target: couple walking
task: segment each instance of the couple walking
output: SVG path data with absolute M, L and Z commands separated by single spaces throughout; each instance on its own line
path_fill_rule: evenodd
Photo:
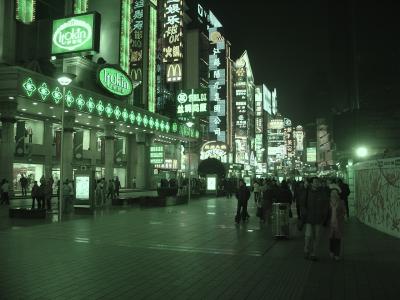
M 344 227 L 344 221 L 346 210 L 344 201 L 340 198 L 341 190 L 337 184 L 327 181 L 326 185 L 322 185 L 318 177 L 311 178 L 311 184 L 307 189 L 305 195 L 300 204 L 301 214 L 301 220 L 305 226 L 305 239 L 304 254 L 306 259 L 317 260 L 317 252 L 319 241 L 323 226 L 329 226 L 329 249 L 331 258 L 336 260 L 340 259 L 341 240 L 343 235 Z

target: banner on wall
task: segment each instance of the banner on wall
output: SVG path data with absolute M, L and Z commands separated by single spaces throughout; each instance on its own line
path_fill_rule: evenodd
M 74 133 L 73 147 L 73 151 L 74 159 L 79 161 L 83 160 L 83 131 L 78 131 Z
M 27 135 L 27 131 L 25 127 L 25 121 L 18 121 L 16 125 L 16 137 L 15 135 L 16 142 L 15 155 L 18 156 L 24 156 L 25 154 L 25 136 Z
M 101 163 L 104 164 L 105 162 L 105 138 L 103 135 L 101 138 L 100 136 L 101 144 Z
M 122 162 L 123 156 L 123 140 L 121 139 L 117 139 L 115 140 L 114 149 L 114 157 L 115 163 L 120 164 Z

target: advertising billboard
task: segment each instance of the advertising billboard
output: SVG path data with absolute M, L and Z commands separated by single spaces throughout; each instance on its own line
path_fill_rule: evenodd
M 209 61 L 209 84 L 210 106 L 209 128 L 209 132 L 215 135 L 215 139 L 222 142 L 226 142 L 226 99 L 227 95 L 226 92 L 226 43 L 221 31 L 221 25 L 218 21 L 217 27 L 211 25 L 209 29 L 209 40 L 210 44 Z
M 76 15 L 72 17 L 53 20 L 52 27 L 52 44 L 51 51 L 52 55 L 59 55 L 71 53 L 89 52 L 90 53 L 99 51 L 100 16 L 98 13 L 90 13 L 88 14 Z
M 308 147 L 307 150 L 307 154 L 306 159 L 307 157 L 307 162 L 309 162 L 313 163 L 317 161 L 317 154 L 316 147 Z
M 200 115 L 204 115 L 209 113 L 208 104 L 208 89 L 191 89 L 189 90 L 181 90 L 178 94 L 176 98 L 177 102 L 177 116 L 184 117 L 196 116 Z
M 247 106 L 247 97 L 248 99 L 247 88 L 246 67 L 242 66 L 237 68 L 234 73 L 235 77 L 234 90 L 234 115 L 235 137 L 238 138 L 247 138 L 248 124 L 247 125 L 248 120 L 247 113 L 248 115 Z
M 156 165 L 164 164 L 165 156 L 164 145 L 157 144 L 159 145 L 154 145 L 150 147 L 150 163 Z
M 167 64 L 167 82 L 178 82 L 182 81 L 182 70 L 183 48 L 183 0 L 175 0 L 173 1 L 164 1 L 164 8 L 162 16 L 162 26 L 163 30 L 162 37 L 162 61 Z
M 264 111 L 265 111 L 270 115 L 272 115 L 272 95 L 268 88 L 264 85 L 262 85 L 263 103 L 263 107 Z

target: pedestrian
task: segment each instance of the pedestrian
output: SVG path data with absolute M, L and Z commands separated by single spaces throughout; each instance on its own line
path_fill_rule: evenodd
M 115 184 L 115 193 L 118 198 L 119 196 L 120 189 L 121 187 L 121 183 L 118 177 L 119 176 L 116 176 L 114 186 Z
M 102 190 L 101 199 L 101 206 L 104 206 L 106 204 L 107 186 L 107 182 L 105 178 L 103 177 L 101 180 L 101 186 Z
M 293 200 L 292 193 L 288 184 L 286 180 L 282 180 L 281 184 L 278 191 L 278 201 L 279 203 L 283 203 L 288 205 L 288 213 L 289 217 L 292 217 L 291 207 L 292 201 Z
M 306 189 L 305 182 L 302 180 L 296 184 L 294 192 L 294 200 L 296 205 L 296 209 L 297 217 L 300 221 L 301 218 L 301 213 L 300 204 L 303 200 L 306 195 Z
M 37 201 L 38 208 L 40 208 L 39 205 L 38 195 L 39 193 L 39 187 L 37 181 L 34 181 L 33 187 L 32 187 L 31 191 L 32 205 L 32 209 L 35 209 L 35 201 Z
M 103 185 L 101 180 L 98 180 L 97 182 L 95 191 L 96 207 L 102 207 L 103 203 L 104 203 L 103 198 Z
M 330 255 L 331 259 L 340 260 L 341 241 L 344 231 L 344 220 L 346 212 L 345 203 L 340 197 L 341 190 L 338 185 L 335 184 L 330 186 L 331 190 L 330 195 L 330 218 L 329 222 L 330 228 L 329 245 Z
M 343 182 L 343 180 L 339 178 L 338 181 L 338 186 L 339 186 L 341 190 L 340 194 L 340 198 L 344 201 L 346 212 L 347 220 L 349 217 L 349 210 L 348 197 L 350 194 L 350 192 L 349 185 Z
M 50 179 L 45 182 L 45 184 L 44 197 L 46 209 L 49 211 L 51 211 L 52 207 L 51 206 L 52 192 L 53 194 L 52 183 Z
M 316 261 L 317 259 L 317 253 L 318 247 L 322 226 L 326 221 L 328 216 L 329 206 L 329 202 L 328 195 L 325 191 L 320 185 L 318 177 L 313 177 L 311 180 L 311 187 L 307 190 L 307 194 L 303 203 L 301 203 L 301 213 L 305 227 L 305 236 L 304 257 L 311 260 Z
M 108 186 L 108 190 L 107 199 L 111 199 L 112 202 L 115 198 L 115 187 L 114 180 L 111 180 L 110 178 Z
M 38 189 L 37 198 L 38 204 L 38 208 L 40 209 L 44 209 L 45 207 L 45 181 L 41 181 L 41 183 Z
M 21 177 L 19 181 L 21 186 L 22 194 L 22 196 L 27 196 L 27 192 L 28 182 L 27 178 L 23 175 L 25 174 L 21 174 Z
M 260 183 L 259 185 L 258 181 L 255 181 L 253 185 L 253 191 L 255 203 L 256 203 L 257 205 L 260 200 Z
M 40 179 L 40 184 L 44 184 L 45 182 L 45 178 L 43 174 L 42 177 Z
M 249 189 L 247 187 L 243 179 L 239 179 L 239 188 L 237 192 L 236 191 L 237 205 L 237 212 L 235 218 L 236 223 L 240 223 L 241 218 L 242 219 L 244 223 L 247 219 L 248 221 L 249 216 L 247 212 L 247 205 L 251 194 Z
M 132 188 L 135 189 L 136 189 L 136 178 L 137 177 L 133 176 L 132 181 Z
M 70 183 L 68 179 L 66 179 L 66 180 L 63 184 L 62 190 L 63 196 L 63 204 L 62 202 L 63 212 L 64 214 L 68 214 L 71 212 L 72 208 L 71 191 L 71 187 Z
M 9 193 L 9 184 L 7 180 L 5 179 L 3 179 L 1 185 L 1 204 L 5 203 L 4 204 L 8 205 L 10 204 Z
M 263 215 L 263 220 L 267 222 L 267 225 L 271 223 L 272 204 L 277 201 L 277 196 L 276 189 L 275 189 L 271 180 L 267 180 L 265 190 L 263 194 L 263 206 L 264 210 Z

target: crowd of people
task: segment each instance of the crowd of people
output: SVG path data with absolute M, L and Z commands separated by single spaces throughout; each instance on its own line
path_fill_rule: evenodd
M 118 177 L 116 175 L 115 179 L 111 179 L 107 182 L 105 178 L 102 178 L 95 181 L 94 189 L 95 193 L 95 203 L 94 203 L 96 207 L 103 207 L 106 205 L 107 201 L 113 201 L 118 197 L 120 196 L 121 183 Z
M 260 222 L 264 222 L 271 223 L 271 215 L 273 203 L 284 203 L 289 205 L 288 215 L 292 217 L 291 205 L 295 203 L 298 222 L 298 228 L 305 231 L 305 238 L 304 255 L 306 259 L 317 260 L 317 250 L 323 226 L 329 227 L 329 247 L 330 255 L 333 259 L 340 260 L 341 239 L 343 235 L 345 216 L 349 217 L 348 198 L 350 193 L 349 186 L 340 179 L 324 178 L 313 177 L 303 181 L 283 180 L 280 184 L 274 179 L 257 179 L 252 186 L 252 191 L 247 186 L 243 180 L 239 180 L 239 186 L 236 192 L 236 197 L 238 201 L 235 219 L 237 223 L 249 221 L 249 214 L 247 210 L 248 202 L 253 191 L 254 200 L 257 208 L 256 215 L 260 218 Z
M 54 188 L 56 188 L 56 194 L 58 198 L 60 194 L 60 180 L 55 185 L 53 177 L 47 178 L 42 176 L 39 181 L 34 180 L 30 190 L 30 196 L 32 200 L 31 209 L 46 209 L 48 212 L 52 210 L 52 199 Z M 118 177 L 115 177 L 115 179 L 111 179 L 107 184 L 105 178 L 99 179 L 94 181 L 95 200 L 95 204 L 97 207 L 101 207 L 105 205 L 107 200 L 113 200 L 117 197 L 119 197 L 121 187 L 121 183 Z M 67 214 L 72 212 L 75 200 L 75 186 L 73 180 L 66 179 L 63 184 L 61 189 L 63 197 L 63 212 Z M 10 204 L 10 187 L 7 180 L 3 179 L 0 184 L 0 203 L 8 205 Z M 28 197 L 29 182 L 27 177 L 22 174 L 19 181 L 20 183 L 23 197 Z

